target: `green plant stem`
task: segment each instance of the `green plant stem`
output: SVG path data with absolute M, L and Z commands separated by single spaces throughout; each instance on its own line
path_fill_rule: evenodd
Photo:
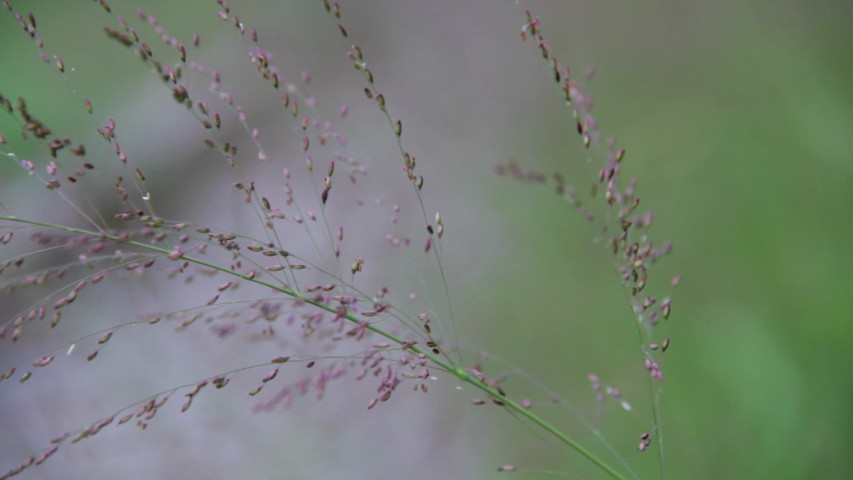
M 608 464 L 550 423 L 506 396 L 465 369 L 453 365 L 435 354 L 386 331 L 368 322 L 365 328 L 407 349 L 424 356 L 437 367 L 486 393 L 493 399 L 539 426 L 584 457 L 615 479 L 626 480 L 623 476 Z M 256 284 L 267 287 L 326 311 L 337 314 L 338 310 L 319 301 L 309 298 L 290 288 L 265 281 L 195 257 L 181 255 L 179 259 L 225 273 Z M 13 216 L 0 216 L 0 220 L 43 227 L 107 240 L 136 247 L 169 256 L 172 251 L 161 247 L 98 232 L 67 226 L 25 219 Z M 359 325 L 363 320 L 348 311 L 342 318 Z

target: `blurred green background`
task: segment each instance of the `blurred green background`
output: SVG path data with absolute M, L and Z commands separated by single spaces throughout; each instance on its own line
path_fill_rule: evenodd
M 627 152 L 625 177 L 638 176 L 642 208 L 655 212 L 654 241 L 673 240 L 675 252 L 651 272 L 660 285 L 681 273 L 666 334 L 673 342 L 664 360 L 663 407 L 667 477 L 698 479 L 741 478 L 851 478 L 853 439 L 853 253 L 853 155 L 853 2 L 755 1 L 751 2 L 525 2 L 520 8 L 510 2 L 341 2 L 352 41 L 360 44 L 395 117 L 403 118 L 405 147 L 416 155 L 428 185 L 424 188 L 427 210 L 441 208 L 448 233 L 443 245 L 460 337 L 466 345 L 490 351 L 529 373 L 595 420 L 596 408 L 586 375 L 593 372 L 631 399 L 636 416 L 606 406 L 596 423 L 642 478 L 657 478 L 656 452 L 636 453 L 640 433 L 649 429 L 648 394 L 631 315 L 606 252 L 594 240 L 598 232 L 548 189 L 494 176 L 493 167 L 514 157 L 525 167 L 566 172 L 567 181 L 584 188 L 591 180 L 571 119 L 534 45 L 519 41 L 524 7 L 538 16 L 557 56 L 572 67 L 575 78 L 593 64 L 597 74 L 586 86 L 596 97 L 594 111 L 604 135 L 614 134 Z M 506 415 L 468 406 L 469 393 L 456 394 L 448 387 L 439 409 L 420 399 L 413 407 L 397 406 L 379 428 L 376 412 L 361 428 L 400 435 L 390 446 L 357 429 L 342 439 L 321 404 L 299 406 L 278 416 L 316 419 L 281 434 L 316 440 L 288 445 L 290 455 L 270 446 L 284 441 L 269 431 L 229 466 L 258 478 L 356 478 L 433 477 L 430 467 L 451 478 L 493 478 L 495 466 L 505 463 L 588 478 L 604 477 Z M 170 125 L 169 96 L 130 54 L 103 38 L 101 27 L 112 21 L 90 2 L 11 2 L 23 13 L 34 7 L 47 50 L 75 67 L 71 86 L 96 102 L 104 116 L 125 115 L 122 143 L 153 171 L 181 172 L 170 179 L 191 182 L 199 202 L 175 195 L 174 215 L 222 216 L 204 207 L 219 191 L 206 189 L 197 164 L 176 159 L 204 155 L 194 146 L 182 146 L 183 126 Z M 355 151 L 397 165 L 389 130 L 361 94 L 362 80 L 345 58 L 346 48 L 319 3 L 233 2 L 237 14 L 260 30 L 263 43 L 290 72 L 311 71 L 316 97 L 366 112 L 350 138 Z M 32 109 L 58 132 L 93 132 L 62 80 L 40 61 L 29 39 L 5 11 L 0 19 L 0 94 L 27 97 Z M 145 1 L 139 4 L 187 42 L 194 30 L 202 33 L 205 61 L 252 74 L 236 32 L 217 21 L 214 2 Z M 0 160 L 0 199 L 12 212 L 39 212 L 42 189 L 30 189 L 17 166 Z M 73 473 L 108 479 L 104 459 L 82 445 L 63 449 L 65 457 L 21 477 L 38 479 L 74 464 Z M 240 411 L 212 420 L 238 446 L 254 434 L 228 423 L 232 414 L 244 423 L 250 407 L 234 399 Z M 565 411 L 543 405 L 542 412 L 590 444 L 597 444 Z M 265 119 L 270 97 L 253 98 L 250 84 L 239 76 L 232 88 Z M 31 401 L 23 385 L 0 386 L 4 406 Z M 547 395 L 511 378 L 510 392 L 547 402 Z M 5 435 L 4 452 L 22 453 L 40 447 Z M 196 473 L 218 449 L 206 446 L 194 455 Z M 116 14 L 132 18 L 134 3 L 112 1 Z M 146 434 L 124 432 L 115 442 L 139 443 Z M 38 149 L 15 145 L 22 159 L 43 156 Z M 131 456 L 118 459 L 116 469 L 149 461 Z M 15 132 L 4 118 L 0 130 L 14 145 Z M 548 478 L 547 473 L 517 472 L 519 478 Z M 174 473 L 182 458 L 161 461 Z M 21 459 L 8 453 L 3 469 Z M 0 358 L 13 358 L 8 342 Z

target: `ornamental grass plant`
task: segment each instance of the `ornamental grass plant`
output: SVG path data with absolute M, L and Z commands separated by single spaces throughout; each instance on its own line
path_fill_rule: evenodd
M 541 472 L 581 478 L 666 478 L 666 447 L 662 401 L 672 294 L 681 277 L 656 268 L 673 247 L 654 232 L 654 217 L 639 199 L 640 182 L 623 174 L 631 149 L 598 128 L 590 86 L 595 72 L 565 60 L 549 41 L 549 21 L 510 4 L 499 7 L 513 15 L 512 50 L 445 39 L 443 46 L 396 43 L 365 27 L 358 4 L 320 2 L 294 7 L 279 30 L 253 26 L 262 19 L 224 1 L 186 4 L 191 13 L 161 19 L 156 12 L 104 0 L 54 8 L 88 9 L 86 21 L 53 34 L 63 14 L 23 2 L 3 0 L 4 28 L 15 26 L 19 44 L 31 49 L 31 74 L 51 79 L 49 90 L 27 91 L 26 82 L 1 82 L 0 279 L 3 289 L 0 330 L 0 394 L 6 409 L 2 478 L 153 476 L 197 478 L 396 478 L 404 474 L 456 478 Z M 559 119 L 566 150 L 484 156 L 476 144 L 489 140 L 484 126 L 444 112 L 468 93 L 490 100 L 483 110 L 521 123 Z M 582 302 L 586 289 L 605 289 L 614 294 L 596 319 L 563 310 L 561 299 L 534 297 L 552 286 L 512 285 L 526 268 L 570 268 L 574 259 L 581 276 L 566 276 L 565 296 Z M 516 54 L 534 81 L 513 87 L 518 97 L 503 97 L 478 84 L 494 77 L 476 68 L 482 61 L 511 63 Z M 471 457 L 470 443 L 489 442 L 501 431 L 547 453 L 514 456 L 512 448 L 484 461 Z M 530 244 L 542 243 L 542 255 L 521 256 L 501 228 L 516 234 L 525 220 L 553 224 L 555 241 L 532 236 Z M 563 350 L 529 352 L 531 324 L 555 320 L 570 337 Z M 520 354 L 562 364 L 565 384 L 550 385 L 515 360 Z M 477 59 L 458 71 L 430 70 L 431 55 Z M 512 306 L 527 291 L 545 314 Z M 96 50 L 68 48 L 66 35 L 79 35 Z M 440 12 L 426 7 L 413 22 L 442 21 Z M 560 218 L 540 218 L 536 209 L 556 203 Z M 300 18 L 326 16 L 324 29 L 300 25 Z M 548 87 L 547 114 L 531 98 Z M 471 28 L 505 28 L 486 19 Z M 465 95 L 443 94 L 459 85 Z

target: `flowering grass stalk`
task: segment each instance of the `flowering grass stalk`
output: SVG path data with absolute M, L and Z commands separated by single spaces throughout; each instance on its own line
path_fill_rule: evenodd
M 81 293 L 102 282 L 165 273 L 170 279 L 225 276 L 202 306 L 142 315 L 140 319 L 100 329 L 2 369 L 3 389 L 13 377 L 23 384 L 66 349 L 69 356 L 77 344 L 97 343 L 86 360 L 93 361 L 115 335 L 122 335 L 131 327 L 177 319 L 181 331 L 198 322 L 217 324 L 220 318 L 206 312 L 222 307 L 231 318 L 247 317 L 243 323 L 267 322 L 262 335 L 275 336 L 274 324 L 297 325 L 307 350 L 236 368 L 157 394 L 81 428 L 58 435 L 46 449 L 0 475 L 6 479 L 44 462 L 62 446 L 92 437 L 106 427 L 133 421 L 143 430 L 176 391 L 185 390 L 184 413 L 205 387 L 224 388 L 233 376 L 259 368 L 273 368 L 248 395 L 258 396 L 288 363 L 341 359 L 314 378 L 313 386 L 321 397 L 328 383 L 354 369 L 358 380 L 370 373 L 378 379 L 377 393 L 367 409 L 388 400 L 403 382 L 414 382 L 414 389 L 427 392 L 427 381 L 438 371 L 480 390 L 487 400 L 473 399 L 473 404 L 496 404 L 554 437 L 612 478 L 638 477 L 625 460 L 618 469 L 532 409 L 528 401 L 505 394 L 501 375 L 486 376 L 482 366 L 464 363 L 442 251 L 445 225 L 439 208 L 431 217 L 423 190 L 426 180 L 406 147 L 403 122 L 390 114 L 391 101 L 378 87 L 379 79 L 367 64 L 364 50 L 352 42 L 337 3 L 321 2 L 347 44 L 350 63 L 363 75 L 363 93 L 382 112 L 395 144 L 412 201 L 402 207 L 395 203 L 393 225 L 401 209 L 417 210 L 422 233 L 389 233 L 385 240 L 398 251 L 419 250 L 429 256 L 439 279 L 444 306 L 430 305 L 427 312 L 407 309 L 396 287 L 378 286 L 373 277 L 362 280 L 372 266 L 400 258 L 370 252 L 358 253 L 343 239 L 361 234 L 362 224 L 346 221 L 351 212 L 345 202 L 369 181 L 367 161 L 347 152 L 347 139 L 330 121 L 322 119 L 316 100 L 305 92 L 312 81 L 304 71 L 295 82 L 274 66 L 274 56 L 260 46 L 259 33 L 240 19 L 224 0 L 218 0 L 220 19 L 236 28 L 246 45 L 253 67 L 284 109 L 291 142 L 302 167 L 266 146 L 264 129 L 254 126 L 252 116 L 225 87 L 221 73 L 193 59 L 192 49 L 201 46 L 199 33 L 187 44 L 166 32 L 153 15 L 137 10 L 137 21 L 162 42 L 154 49 L 139 30 L 102 0 L 97 2 L 112 23 L 103 29 L 108 39 L 136 54 L 206 135 L 202 141 L 212 155 L 222 158 L 232 175 L 230 190 L 238 192 L 255 223 L 251 230 L 238 232 L 182 221 L 169 221 L 156 212 L 156 178 L 119 143 L 121 123 L 113 118 L 100 119 L 92 102 L 71 89 L 115 158 L 88 161 L 90 148 L 55 134 L 32 112 L 24 98 L 14 101 L 0 92 L 0 107 L 19 124 L 22 140 L 37 144 L 51 157 L 28 161 L 10 149 L 1 152 L 80 218 L 86 227 L 18 215 L 0 196 L 0 245 L 20 241 L 18 233 L 38 228 L 31 238 L 38 248 L 12 250 L 0 257 L 7 294 L 61 284 L 5 310 L 13 316 L 0 325 L 3 349 L 11 351 L 47 320 L 53 330 Z M 498 172 L 522 180 L 553 183 L 558 194 L 604 232 L 633 313 L 652 400 L 652 429 L 639 435 L 638 451 L 646 450 L 655 438 L 661 479 L 665 475 L 658 383 L 664 379 L 658 360 L 670 343 L 656 326 L 670 316 L 670 297 L 659 300 L 644 293 L 649 266 L 671 250 L 668 244 L 658 249 L 645 237 L 652 215 L 639 215 L 634 181 L 620 186 L 619 178 L 625 153 L 610 140 L 589 195 L 581 194 L 558 173 L 550 177 L 512 162 L 498 166 Z M 593 101 L 569 75 L 569 70 L 554 56 L 537 19 L 527 11 L 520 38 L 534 43 L 570 107 L 580 140 L 593 157 L 600 142 L 596 119 L 589 113 Z M 35 44 L 42 59 L 68 82 L 66 63 L 46 49 L 33 14 L 17 13 L 9 0 L 2 3 Z M 109 215 L 90 194 L 106 184 L 117 197 Z M 369 339 L 374 342 L 357 356 L 328 354 L 340 345 L 356 345 Z M 233 336 L 236 322 L 226 322 L 213 330 L 223 338 Z M 286 387 L 267 404 L 287 403 L 294 390 Z M 600 402 L 605 401 L 601 381 L 589 376 Z M 61 255 L 58 268 L 54 258 L 39 266 L 40 256 Z M 609 389 L 606 394 L 620 399 L 619 390 Z M 207 92 L 196 83 L 200 77 L 207 83 Z M 350 108 L 341 107 L 338 115 L 346 117 Z M 347 171 L 345 181 L 340 176 L 341 164 Z M 517 470 L 507 464 L 500 471 Z

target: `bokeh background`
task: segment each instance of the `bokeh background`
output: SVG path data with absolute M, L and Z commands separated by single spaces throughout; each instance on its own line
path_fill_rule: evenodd
M 591 65 L 597 72 L 589 83 L 600 128 L 628 150 L 625 176 L 638 176 L 642 207 L 655 213 L 652 239 L 674 241 L 673 254 L 651 272 L 660 284 L 681 273 L 666 334 L 673 342 L 665 357 L 662 400 L 668 478 L 852 478 L 853 418 L 853 257 L 849 248 L 853 227 L 853 88 L 853 3 L 782 0 L 750 2 L 524 2 L 342 2 L 346 27 L 365 53 L 393 116 L 403 119 L 405 147 L 418 157 L 428 212 L 441 207 L 447 232 L 442 245 L 459 337 L 469 353 L 483 349 L 496 355 L 487 372 L 525 370 L 597 425 L 640 478 L 659 478 L 655 451 L 636 453 L 639 435 L 649 428 L 648 392 L 630 311 L 596 230 L 547 188 L 494 176 L 494 165 L 513 159 L 544 172 L 565 171 L 568 183 L 587 186 L 590 174 L 571 119 L 534 45 L 518 38 L 526 7 L 540 17 L 555 52 L 579 77 Z M 19 478 L 420 478 L 494 478 L 496 466 L 509 462 L 529 470 L 513 474 L 522 478 L 604 478 L 575 455 L 495 408 L 469 406 L 473 393 L 442 377 L 427 396 L 401 393 L 377 410 L 365 411 L 371 388 L 341 382 L 320 403 L 306 398 L 289 408 L 258 416 L 244 394 L 257 379 L 198 399 L 188 414 L 178 414 L 178 399 L 142 433 L 131 426 L 109 429 L 77 445 L 62 448 L 45 466 L 28 470 Z M 92 139 L 96 128 L 69 90 L 94 100 L 99 118 L 117 117 L 121 144 L 147 172 L 162 210 L 172 218 L 238 229 L 245 222 L 220 162 L 199 146 L 200 129 L 132 54 L 105 39 L 101 27 L 115 23 L 91 2 L 11 2 L 22 13 L 33 9 L 47 50 L 75 68 L 68 84 L 43 62 L 10 14 L 0 15 L 0 94 L 27 97 L 31 110 L 62 135 Z M 222 342 L 203 330 L 178 337 L 170 327 L 126 334 L 102 364 L 65 360 L 22 384 L 0 384 L 1 467 L 3 471 L 42 449 L 53 435 L 88 423 L 146 395 L 270 356 L 262 347 Z M 363 80 L 346 59 L 347 46 L 319 3 L 233 2 L 237 15 L 260 30 L 263 46 L 276 54 L 276 63 L 295 80 L 304 69 L 312 74 L 311 93 L 332 116 L 342 103 L 349 105 L 349 149 L 371 164 L 372 188 L 410 200 L 389 127 L 361 92 Z M 156 15 L 167 31 L 189 43 L 193 31 L 201 32 L 200 61 L 220 67 L 238 99 L 269 132 L 271 151 L 298 152 L 291 127 L 283 126 L 278 98 L 257 81 L 237 32 L 217 19 L 215 2 L 114 2 L 114 14 L 132 19 L 135 6 Z M 68 338 L 172 305 L 169 283 L 143 280 L 82 299 Z M 7 158 L 0 158 L 0 198 L 7 213 L 57 221 L 77 220 Z M 535 400 L 541 412 L 598 452 L 603 449 L 566 409 L 547 405 L 549 396 L 517 372 L 506 381 L 509 392 Z M 422 257 L 412 253 L 409 263 L 384 266 L 390 282 L 426 282 L 439 312 L 447 310 Z M 22 345 L 0 342 L 2 370 L 68 340 L 43 332 Z M 599 409 L 586 377 L 591 372 L 622 391 L 635 407 L 630 414 L 609 403 Z M 45 152 L 17 141 L 14 124 L 3 118 L 0 129 L 20 157 L 44 163 Z M 210 293 L 185 287 L 181 299 L 203 303 Z M 2 297 L 0 312 L 17 311 L 16 297 Z M 91 158 L 111 158 L 109 149 L 94 149 Z

